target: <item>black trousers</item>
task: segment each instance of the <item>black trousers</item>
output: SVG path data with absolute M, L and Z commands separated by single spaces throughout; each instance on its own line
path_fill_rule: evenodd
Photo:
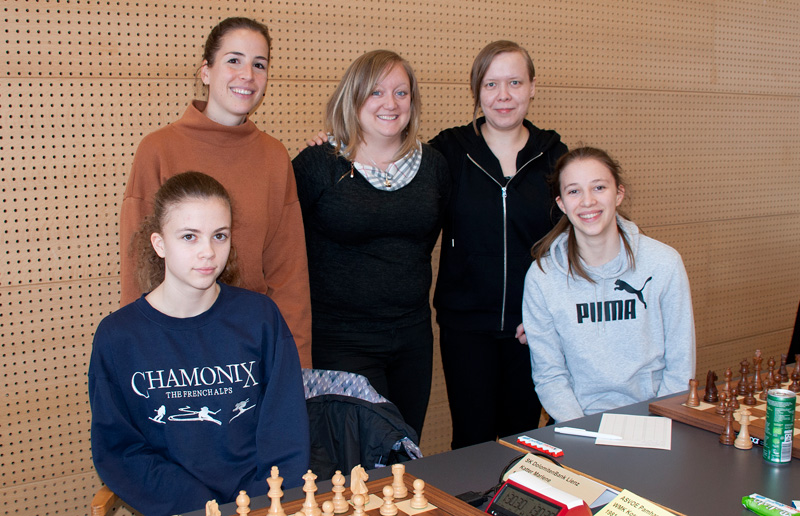
M 365 376 L 379 393 L 397 406 L 404 419 L 417 433 L 420 438 L 430 397 L 432 373 L 433 336 L 430 319 L 418 324 L 379 332 L 334 332 L 314 330 L 312 337 L 312 359 L 314 368 L 347 371 Z
M 529 348 L 514 338 L 501 336 L 491 333 L 463 331 L 441 326 L 440 344 L 453 428 L 452 448 L 455 449 L 527 431 L 538 427 L 542 408 L 532 382 Z

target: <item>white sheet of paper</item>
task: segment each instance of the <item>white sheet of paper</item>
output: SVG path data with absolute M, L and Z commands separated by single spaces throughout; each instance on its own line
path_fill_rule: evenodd
M 622 440 L 597 439 L 594 444 L 617 446 L 662 449 L 671 450 L 671 438 L 672 420 L 666 417 L 629 415 L 612 413 L 604 413 L 602 417 L 598 432 L 622 436 Z

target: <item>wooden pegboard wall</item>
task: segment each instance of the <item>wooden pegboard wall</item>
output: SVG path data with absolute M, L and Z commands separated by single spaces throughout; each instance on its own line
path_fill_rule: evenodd
M 681 250 L 692 282 L 699 343 L 698 370 L 727 367 L 761 346 L 771 355 L 786 346 L 800 292 L 796 262 L 800 237 L 792 223 L 798 212 L 800 148 L 799 12 L 794 1 L 679 2 L 546 0 L 532 5 L 526 0 L 369 1 L 186 0 L 180 1 L 8 0 L 0 8 L 3 40 L 0 98 L 0 186 L 3 234 L 0 279 L 0 346 L 4 401 L 0 415 L 0 507 L 7 514 L 82 514 L 98 483 L 91 464 L 85 375 L 96 322 L 118 306 L 117 220 L 121 195 L 135 147 L 144 135 L 178 117 L 195 93 L 194 74 L 205 35 L 220 18 L 240 14 L 268 22 L 275 42 L 267 100 L 252 119 L 284 142 L 292 156 L 320 125 L 324 101 L 353 57 L 373 48 L 392 48 L 407 57 L 418 71 L 424 102 L 422 137 L 468 121 L 471 108 L 467 78 L 472 58 L 487 41 L 513 38 L 530 50 L 537 65 L 538 87 L 530 118 L 540 127 L 557 129 L 571 146 L 580 141 L 609 148 L 628 170 L 634 201 L 630 211 L 649 233 Z M 437 451 L 447 447 L 449 419 L 439 371 L 422 446 Z

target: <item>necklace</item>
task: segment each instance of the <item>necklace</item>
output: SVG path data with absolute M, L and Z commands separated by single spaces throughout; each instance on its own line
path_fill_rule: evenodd
M 384 181 L 383 183 L 385 188 L 391 188 L 392 184 L 391 177 L 389 173 L 389 169 L 393 166 L 391 161 L 384 171 L 381 167 L 368 155 L 362 149 L 360 152 L 363 156 L 367 158 L 378 171 L 380 173 L 384 173 Z

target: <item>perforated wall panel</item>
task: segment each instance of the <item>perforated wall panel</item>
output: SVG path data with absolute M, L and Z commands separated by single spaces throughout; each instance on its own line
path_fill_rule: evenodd
M 179 117 L 191 99 L 202 94 L 194 76 L 206 34 L 221 18 L 247 15 L 268 23 L 274 40 L 268 96 L 251 118 L 282 141 L 293 156 L 321 126 L 324 103 L 351 59 L 374 48 L 390 48 L 405 56 L 417 70 L 423 97 L 422 139 L 471 119 L 472 105 L 467 78 L 473 57 L 486 43 L 498 39 L 515 39 L 529 50 L 537 66 L 537 90 L 529 118 L 542 128 L 557 129 L 570 147 L 582 142 L 607 148 L 624 164 L 629 184 L 629 212 L 647 233 L 681 251 L 692 283 L 698 344 L 698 374 L 733 366 L 760 347 L 767 358 L 786 351 L 800 294 L 798 209 L 800 156 L 800 11 L 793 0 L 672 1 L 614 0 L 447 0 L 436 2 L 413 0 L 185 0 L 179 1 L 7 0 L 0 5 L 0 209 L 2 228 L 0 264 L 0 350 L 4 397 L 0 417 L 0 511 L 9 514 L 82 514 L 100 483 L 91 461 L 86 373 L 94 328 L 100 319 L 118 307 L 119 285 L 118 216 L 121 197 L 133 155 L 142 136 Z M 422 446 L 427 455 L 449 449 L 450 423 L 441 370 L 438 366 Z

